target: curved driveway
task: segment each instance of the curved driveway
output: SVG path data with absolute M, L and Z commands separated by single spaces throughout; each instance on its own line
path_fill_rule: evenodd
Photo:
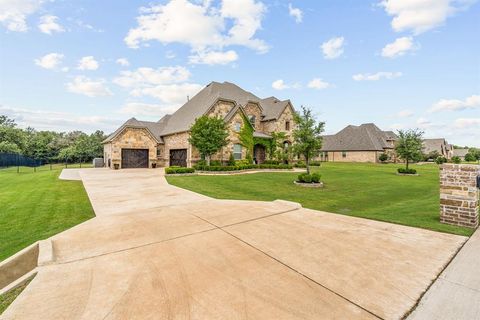
M 3 319 L 379 319 L 398 319 L 408 312 L 466 239 L 459 236 L 305 209 L 294 203 L 282 201 L 268 202 L 217 200 L 169 185 L 163 176 L 163 170 L 129 170 L 88 169 L 79 171 L 97 217 L 51 238 L 52 258 L 39 268 L 37 276 L 3 315 Z

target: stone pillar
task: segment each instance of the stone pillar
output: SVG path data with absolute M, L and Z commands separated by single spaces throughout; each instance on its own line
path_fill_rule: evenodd
M 440 221 L 443 223 L 473 228 L 479 227 L 479 190 L 476 186 L 476 178 L 480 173 L 480 165 L 452 164 L 445 164 L 440 167 Z

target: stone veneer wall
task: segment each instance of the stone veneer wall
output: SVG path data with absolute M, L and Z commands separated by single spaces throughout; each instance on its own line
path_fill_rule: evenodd
M 149 149 L 149 168 L 152 164 L 157 161 L 157 143 L 148 132 L 148 131 L 142 128 L 126 128 L 123 132 L 116 137 L 112 142 L 104 145 L 104 154 L 107 155 L 106 160 L 111 159 L 111 167 L 116 163 L 120 164 L 120 168 L 122 167 L 121 162 L 121 148 L 144 149 Z
M 480 173 L 480 165 L 452 164 L 445 164 L 440 167 L 440 221 L 447 224 L 475 228 L 479 226 L 479 190 L 476 186 L 476 178 Z
M 328 161 L 331 162 L 370 162 L 374 163 L 378 161 L 378 158 L 381 152 L 373 151 L 346 151 L 346 157 L 344 158 L 341 151 L 337 151 L 333 152 L 328 152 Z

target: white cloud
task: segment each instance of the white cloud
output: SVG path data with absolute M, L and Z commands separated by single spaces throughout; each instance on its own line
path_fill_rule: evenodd
M 343 48 L 344 42 L 344 37 L 334 37 L 327 41 L 322 44 L 321 46 L 324 56 L 325 59 L 334 59 L 339 57 L 343 54 L 344 50 Z
M 450 111 L 458 111 L 468 109 L 480 108 L 480 95 L 474 95 L 467 97 L 463 100 L 455 99 L 442 99 L 435 103 L 429 110 L 429 112 Z
M 99 68 L 99 64 L 95 59 L 93 56 L 87 56 L 83 57 L 79 60 L 77 68 L 79 70 L 96 70 Z
M 55 69 L 62 63 L 62 59 L 64 58 L 64 55 L 59 53 L 51 53 L 44 56 L 34 60 L 35 64 L 43 68 L 52 70 Z
M 223 0 L 219 6 L 213 6 L 211 1 L 206 1 L 193 3 L 186 0 L 172 0 L 164 5 L 154 5 L 141 9 L 141 14 L 137 19 L 138 27 L 130 29 L 124 40 L 129 47 L 137 48 L 143 43 L 153 40 L 166 44 L 171 43 L 182 43 L 190 46 L 193 53 L 205 50 L 210 51 L 218 51 L 229 45 L 239 45 L 251 48 L 260 53 L 268 52 L 268 47 L 264 41 L 255 37 L 256 32 L 261 28 L 261 24 L 266 8 L 262 2 L 251 0 Z
M 175 84 L 159 85 L 151 87 L 138 88 L 131 91 L 131 95 L 136 97 L 145 96 L 149 96 L 155 98 L 159 100 L 165 104 L 173 106 L 178 106 L 185 103 L 187 100 L 187 96 L 191 97 L 200 91 L 203 87 L 202 85 L 191 83 L 182 83 L 180 84 Z
M 217 64 L 224 65 L 235 61 L 239 58 L 236 52 L 232 50 L 223 52 L 221 51 L 210 51 L 206 52 L 202 51 L 196 53 L 196 54 L 189 56 L 189 62 L 193 64 L 200 64 L 215 65 Z
M 114 79 L 113 82 L 118 85 L 123 87 L 130 88 L 174 83 L 185 82 L 190 78 L 191 74 L 185 67 L 179 66 L 174 66 L 172 67 L 162 67 L 155 69 L 146 67 L 142 67 L 132 71 L 121 71 L 120 76 Z
M 89 97 L 111 96 L 113 94 L 105 85 L 106 80 L 102 79 L 93 80 L 87 77 L 83 76 L 76 76 L 73 81 L 66 84 L 67 90 L 73 93 L 85 95 Z
M 287 89 L 290 87 L 281 79 L 277 79 L 279 80 L 275 80 L 272 84 L 272 88 L 276 90 L 282 90 Z
M 331 87 L 331 84 L 322 80 L 321 78 L 313 78 L 307 85 L 307 87 L 310 88 L 320 90 L 325 89 Z
M 414 114 L 415 113 L 410 110 L 401 110 L 392 117 L 397 118 L 408 118 L 413 116 Z
M 407 31 L 411 31 L 415 34 L 419 34 L 435 28 L 444 24 L 447 18 L 460 10 L 466 9 L 476 1 L 470 0 L 384 0 L 379 3 L 385 10 L 389 16 L 393 16 L 391 24 L 394 31 L 398 32 Z
M 166 58 L 168 59 L 172 59 L 176 57 L 176 54 L 172 51 L 167 51 L 165 55 Z
M 57 23 L 57 21 L 58 17 L 53 15 L 45 15 L 40 18 L 40 22 L 38 26 L 39 30 L 44 33 L 51 35 L 54 32 L 64 32 L 65 30 L 61 25 Z
M 176 111 L 179 107 L 166 106 L 157 104 L 153 104 L 138 102 L 131 102 L 126 104 L 120 109 L 119 113 L 126 114 L 134 116 L 146 116 L 159 118 L 164 115 L 168 113 L 172 113 Z
M 128 66 L 130 65 L 129 61 L 125 58 L 120 58 L 116 60 L 116 63 L 122 66 Z
M 465 128 L 473 128 L 477 129 L 480 128 L 480 118 L 459 118 L 454 121 L 454 127 L 462 129 Z M 477 144 L 478 146 L 478 142 L 477 140 Z
M 379 72 L 372 74 L 368 73 L 360 74 L 356 74 L 352 76 L 353 80 L 358 81 L 377 81 L 381 79 L 392 79 L 397 78 L 402 76 L 402 72 Z
M 119 119 L 112 119 L 112 117 L 90 116 L 83 116 L 75 114 L 63 112 L 49 111 L 37 109 L 18 108 L 14 107 L 0 105 L 0 113 L 14 119 L 19 126 L 23 128 L 32 127 L 38 130 L 69 131 L 76 130 L 82 130 L 88 132 L 93 132 L 97 130 L 103 130 L 109 132 L 117 128 L 123 121 Z
M 301 23 L 303 18 L 303 14 L 302 10 L 298 8 L 294 8 L 290 2 L 288 6 L 289 11 L 289 15 L 295 18 L 295 22 L 297 23 Z
M 23 32 L 27 31 L 28 27 L 26 21 L 27 17 L 35 12 L 40 8 L 44 1 L 42 0 L 0 0 L 0 23 L 10 31 Z
M 392 58 L 405 55 L 406 53 L 410 51 L 414 51 L 418 49 L 418 46 L 413 44 L 413 38 L 411 37 L 400 37 L 402 38 L 397 38 L 394 42 L 386 45 L 382 50 L 381 54 L 383 57 Z

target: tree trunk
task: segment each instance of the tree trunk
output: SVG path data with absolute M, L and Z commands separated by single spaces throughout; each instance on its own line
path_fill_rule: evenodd
M 205 158 L 207 166 L 210 166 L 210 155 L 205 155 Z
M 406 162 L 406 170 L 410 169 L 409 168 L 409 160 L 407 157 Z
M 308 156 L 305 156 L 306 162 L 306 168 L 307 174 L 310 174 L 309 160 Z

